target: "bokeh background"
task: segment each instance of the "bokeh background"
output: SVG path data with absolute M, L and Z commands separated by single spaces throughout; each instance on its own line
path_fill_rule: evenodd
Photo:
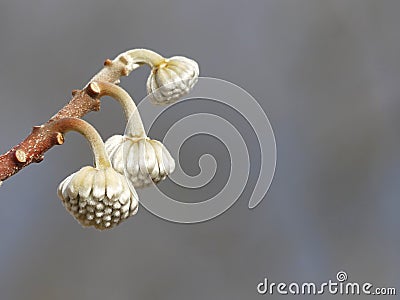
M 69 100 L 71 90 L 82 87 L 101 66 L 105 58 L 112 58 L 124 50 L 142 47 L 153 49 L 166 56 L 179 54 L 195 58 L 200 63 L 202 75 L 228 80 L 246 89 L 255 97 L 268 115 L 275 132 L 278 152 L 276 175 L 265 200 L 254 211 L 247 210 L 247 203 L 257 178 L 257 152 L 252 157 L 251 176 L 244 192 L 236 204 L 220 217 L 204 223 L 191 225 L 174 224 L 158 218 L 143 209 L 133 218 L 108 233 L 81 228 L 62 206 L 56 194 L 57 184 L 69 174 L 93 161 L 86 142 L 77 134 L 68 135 L 65 144 L 48 152 L 43 162 L 25 169 L 4 183 L 0 190 L 0 299 L 194 299 L 260 299 L 255 286 L 265 277 L 276 282 L 328 281 L 342 268 L 353 282 L 369 281 L 378 286 L 398 286 L 400 276 L 399 193 L 400 164 L 399 119 L 400 107 L 400 2 L 396 0 L 285 0 L 119 1 L 1 0 L 0 5 L 0 152 L 5 152 L 29 133 L 31 126 L 43 123 Z M 195 201 L 220 189 L 226 180 L 226 151 L 217 140 L 203 135 L 186 141 L 182 149 L 182 164 L 189 174 L 197 174 L 199 154 L 210 153 L 221 160 L 218 166 L 220 173 L 209 188 L 182 192 L 183 200 Z M 102 111 L 87 116 L 105 138 L 124 129 L 123 113 L 116 103 L 104 100 Z M 145 82 L 149 69 L 143 68 L 122 81 L 122 85 L 138 100 L 145 96 Z M 230 121 L 241 129 L 241 117 L 232 113 Z M 155 127 L 153 136 L 162 138 L 163 126 Z M 173 194 L 175 186 L 165 181 L 163 188 Z M 190 115 L 192 108 L 187 105 L 181 108 Z M 200 110 L 216 110 L 204 104 Z M 272 294 L 268 299 L 287 298 Z M 325 294 L 317 299 L 334 298 Z M 348 299 L 344 295 L 334 299 Z

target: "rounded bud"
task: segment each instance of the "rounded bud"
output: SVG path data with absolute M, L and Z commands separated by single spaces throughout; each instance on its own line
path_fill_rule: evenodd
M 136 191 L 130 188 L 124 176 L 115 171 L 113 168 L 99 169 L 87 166 L 77 172 L 67 177 L 58 187 L 58 195 L 66 208 L 76 219 L 82 226 L 93 226 L 98 229 L 102 230 L 111 228 L 117 225 L 124 220 L 133 215 L 135 215 L 138 209 L 138 197 Z
M 128 180 L 130 181 L 135 188 L 141 188 L 163 180 L 175 170 L 175 162 L 166 148 L 161 142 L 144 137 L 139 138 L 116 135 L 108 139 L 105 144 L 106 151 L 115 170 L 121 174 L 124 174 L 124 169 Z
M 177 56 L 164 60 L 164 62 L 153 68 L 153 69 L 147 81 L 147 91 L 152 102 L 152 103 L 164 105 L 172 103 L 176 101 L 190 91 L 198 80 L 199 73 L 199 69 L 198 65 L 195 61 L 185 57 Z

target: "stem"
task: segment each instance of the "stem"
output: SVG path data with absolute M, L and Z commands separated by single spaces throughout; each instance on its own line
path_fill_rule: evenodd
M 51 123 L 47 129 L 64 134 L 70 131 L 75 131 L 81 134 L 86 138 L 90 145 L 92 149 L 94 155 L 95 161 L 95 166 L 101 169 L 105 169 L 111 167 L 111 164 L 106 152 L 103 141 L 101 137 L 95 128 L 87 122 L 81 119 L 75 118 L 65 118 Z
M 107 82 L 93 82 L 89 84 L 88 89 L 93 93 L 98 94 L 99 97 L 105 96 L 109 96 L 117 100 L 122 107 L 125 115 L 126 120 L 128 124 L 127 133 L 129 136 L 141 138 L 146 136 L 145 130 L 138 110 L 134 101 L 126 91 L 120 87 L 114 84 Z
M 164 62 L 165 58 L 153 51 L 145 49 L 135 49 L 125 52 L 125 55 L 129 56 L 133 61 L 133 63 L 146 64 L 147 64 L 152 68 L 153 68 L 159 65 L 163 62 Z M 124 55 L 123 53 L 121 56 Z
M 156 67 L 165 62 L 165 58 L 153 51 L 145 49 L 133 49 L 120 54 L 113 60 L 107 59 L 104 63 L 104 68 L 93 77 L 89 82 L 98 81 L 105 81 L 113 83 L 118 84 L 121 76 L 128 76 L 130 73 L 132 71 L 144 64 L 149 65 L 152 69 Z

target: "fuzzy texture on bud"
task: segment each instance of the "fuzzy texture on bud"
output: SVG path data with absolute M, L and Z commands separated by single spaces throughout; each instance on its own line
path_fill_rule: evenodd
M 117 225 L 124 220 L 133 215 L 135 215 L 138 209 L 138 197 L 136 191 L 130 188 L 124 176 L 120 174 L 110 167 L 105 169 L 99 169 L 87 166 L 77 172 L 67 177 L 58 187 L 58 195 L 66 208 L 77 220 L 82 226 L 93 226 L 98 229 L 102 230 L 111 228 Z
M 163 63 L 153 68 L 152 72 L 147 81 L 147 89 L 151 102 L 155 104 L 167 105 L 176 101 L 190 91 L 198 80 L 199 72 L 198 64 L 193 60 L 180 56 L 176 56 L 165 60 Z
M 106 151 L 115 170 L 121 174 L 124 174 L 124 169 L 127 177 L 134 187 L 139 188 L 145 187 L 165 179 L 168 175 L 174 171 L 175 167 L 175 162 L 166 148 L 161 142 L 144 137 L 139 138 L 116 135 L 109 138 L 105 144 Z

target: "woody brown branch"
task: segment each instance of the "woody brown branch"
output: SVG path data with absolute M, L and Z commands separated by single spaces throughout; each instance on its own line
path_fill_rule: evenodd
M 88 87 L 81 91 L 77 90 L 73 91 L 73 97 L 68 104 L 64 106 L 61 110 L 43 125 L 33 127 L 31 134 L 27 137 L 19 144 L 15 146 L 6 153 L 0 156 L 0 181 L 3 181 L 15 174 L 22 169 L 32 163 L 42 161 L 44 157 L 45 152 L 54 146 L 59 145 L 63 143 L 63 135 L 59 132 L 55 132 L 49 128 L 48 124 L 55 121 L 63 118 L 72 117 L 80 118 L 92 111 L 96 111 L 100 109 L 100 102 L 95 93 Z
M 34 162 L 39 162 L 43 160 L 45 152 L 54 146 L 62 144 L 64 140 L 62 134 L 51 129 L 50 123 L 63 118 L 73 117 L 80 118 L 92 111 L 96 111 L 100 109 L 99 90 L 96 90 L 96 86 L 89 83 L 102 81 L 114 84 L 118 84 L 121 76 L 128 76 L 131 71 L 144 64 L 150 64 L 152 67 L 154 63 L 165 58 L 152 51 L 144 49 L 136 49 L 126 51 L 118 56 L 113 60 L 107 59 L 104 63 L 104 67 L 91 79 L 86 87 L 81 90 L 74 90 L 72 100 L 47 122 L 40 126 L 35 126 L 29 136 L 19 144 L 15 146 L 6 153 L 0 156 L 0 184 L 7 179 L 25 167 Z M 138 59 L 132 59 L 136 54 Z

